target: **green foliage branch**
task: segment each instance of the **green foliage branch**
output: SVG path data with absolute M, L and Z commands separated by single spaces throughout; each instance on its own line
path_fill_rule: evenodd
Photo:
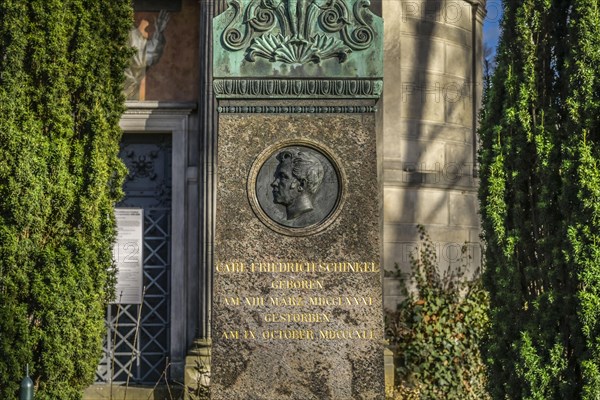
M 394 313 L 387 315 L 387 334 L 395 348 L 397 375 L 403 393 L 413 392 L 412 397 L 422 399 L 463 399 L 484 400 L 489 397 L 486 390 L 486 372 L 479 348 L 480 343 L 485 339 L 488 326 L 488 297 L 477 274 L 469 279 L 466 275 L 468 260 L 464 246 L 462 260 L 455 266 L 450 265 L 444 273 L 440 275 L 435 246 L 422 226 L 417 226 L 421 240 L 418 254 L 411 254 L 411 272 L 409 280 L 399 271 L 395 274 L 402 282 L 406 297 Z M 408 287 L 415 287 L 409 293 Z
M 127 34 L 131 24 L 132 14 L 130 1 L 66 0 L 1 0 L 0 5 L 0 399 L 16 399 L 25 366 L 29 362 L 37 399 L 75 399 L 81 397 L 81 389 L 92 382 L 101 350 L 106 303 L 112 295 L 114 275 L 111 250 L 115 233 L 113 207 L 120 196 L 124 167 L 117 157 L 120 134 L 118 123 L 125 106 L 122 94 L 123 74 L 130 52 L 127 46 Z
M 484 100 L 480 132 L 480 202 L 486 252 L 485 286 L 490 291 L 492 335 L 485 352 L 491 378 L 490 393 L 497 399 L 599 399 L 600 395 L 600 167 L 597 161 L 600 157 L 600 2 L 596 0 L 571 0 L 559 1 L 537 0 L 514 1 L 504 1 L 502 30 L 495 72 Z

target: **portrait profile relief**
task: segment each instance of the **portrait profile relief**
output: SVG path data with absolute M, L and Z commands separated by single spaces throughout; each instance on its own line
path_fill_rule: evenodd
M 306 228 L 320 224 L 329 217 L 336 208 L 339 202 L 340 192 L 340 179 L 332 161 L 327 155 L 315 148 L 307 146 L 294 145 L 277 148 L 267 154 L 257 171 L 253 193 L 263 215 L 283 228 Z
M 271 185 L 274 203 L 286 206 L 286 220 L 293 220 L 308 212 L 312 212 L 314 209 L 313 203 L 315 195 L 319 189 L 323 179 L 324 171 L 322 164 L 317 158 L 303 151 L 293 150 L 283 150 L 276 157 L 279 163 L 275 172 L 275 178 Z

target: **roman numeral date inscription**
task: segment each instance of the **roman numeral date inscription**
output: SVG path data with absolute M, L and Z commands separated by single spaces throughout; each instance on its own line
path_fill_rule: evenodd
M 249 295 L 245 289 L 242 295 L 236 295 L 235 290 L 215 300 L 224 308 L 244 308 L 259 319 L 257 326 L 235 326 L 217 333 L 222 340 L 281 341 L 318 340 L 322 341 L 343 340 L 382 340 L 379 334 L 367 326 L 362 327 L 348 321 L 353 321 L 353 316 L 371 312 L 370 308 L 381 307 L 381 299 L 354 293 L 344 293 L 343 288 L 336 289 L 330 278 L 338 274 L 381 274 L 380 265 L 374 262 L 257 262 L 249 263 L 233 261 L 216 263 L 215 272 L 222 275 L 246 274 L 248 279 L 257 275 L 267 279 L 261 279 L 265 287 L 254 287 L 256 293 Z

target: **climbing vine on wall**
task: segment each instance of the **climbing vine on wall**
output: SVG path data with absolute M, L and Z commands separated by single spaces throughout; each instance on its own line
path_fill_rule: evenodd
M 488 294 L 482 287 L 479 276 L 469 276 L 473 271 L 468 270 L 469 260 L 465 250 L 457 265 L 450 265 L 447 270 L 440 271 L 435 246 L 422 226 L 417 226 L 420 236 L 419 251 L 411 256 L 411 273 L 408 279 L 398 272 L 406 290 L 406 299 L 398 305 L 396 312 L 387 315 L 387 334 L 395 350 L 396 357 L 395 361 L 398 386 L 394 399 L 461 399 L 484 400 L 489 398 L 486 388 L 487 377 L 479 346 L 488 334 Z M 409 292 L 409 286 L 415 289 Z

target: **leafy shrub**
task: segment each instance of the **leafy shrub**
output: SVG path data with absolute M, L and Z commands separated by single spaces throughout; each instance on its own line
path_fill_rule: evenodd
M 393 387 L 386 387 L 386 400 L 420 400 L 421 386 L 411 387 L 406 386 L 402 381 L 399 386 Z
M 484 339 L 488 325 L 488 296 L 478 278 L 466 279 L 465 273 L 466 265 L 457 266 L 440 276 L 434 245 L 423 227 L 418 226 L 422 246 L 417 255 L 411 254 L 411 272 L 409 281 L 397 270 L 396 276 L 403 281 L 407 297 L 398 307 L 396 311 L 387 316 L 387 329 L 391 342 L 396 348 L 396 366 L 397 380 L 400 384 L 398 399 L 470 399 L 483 400 L 489 398 L 486 389 L 486 374 L 479 347 L 480 342 Z M 414 285 L 416 291 L 408 293 L 408 284 Z

